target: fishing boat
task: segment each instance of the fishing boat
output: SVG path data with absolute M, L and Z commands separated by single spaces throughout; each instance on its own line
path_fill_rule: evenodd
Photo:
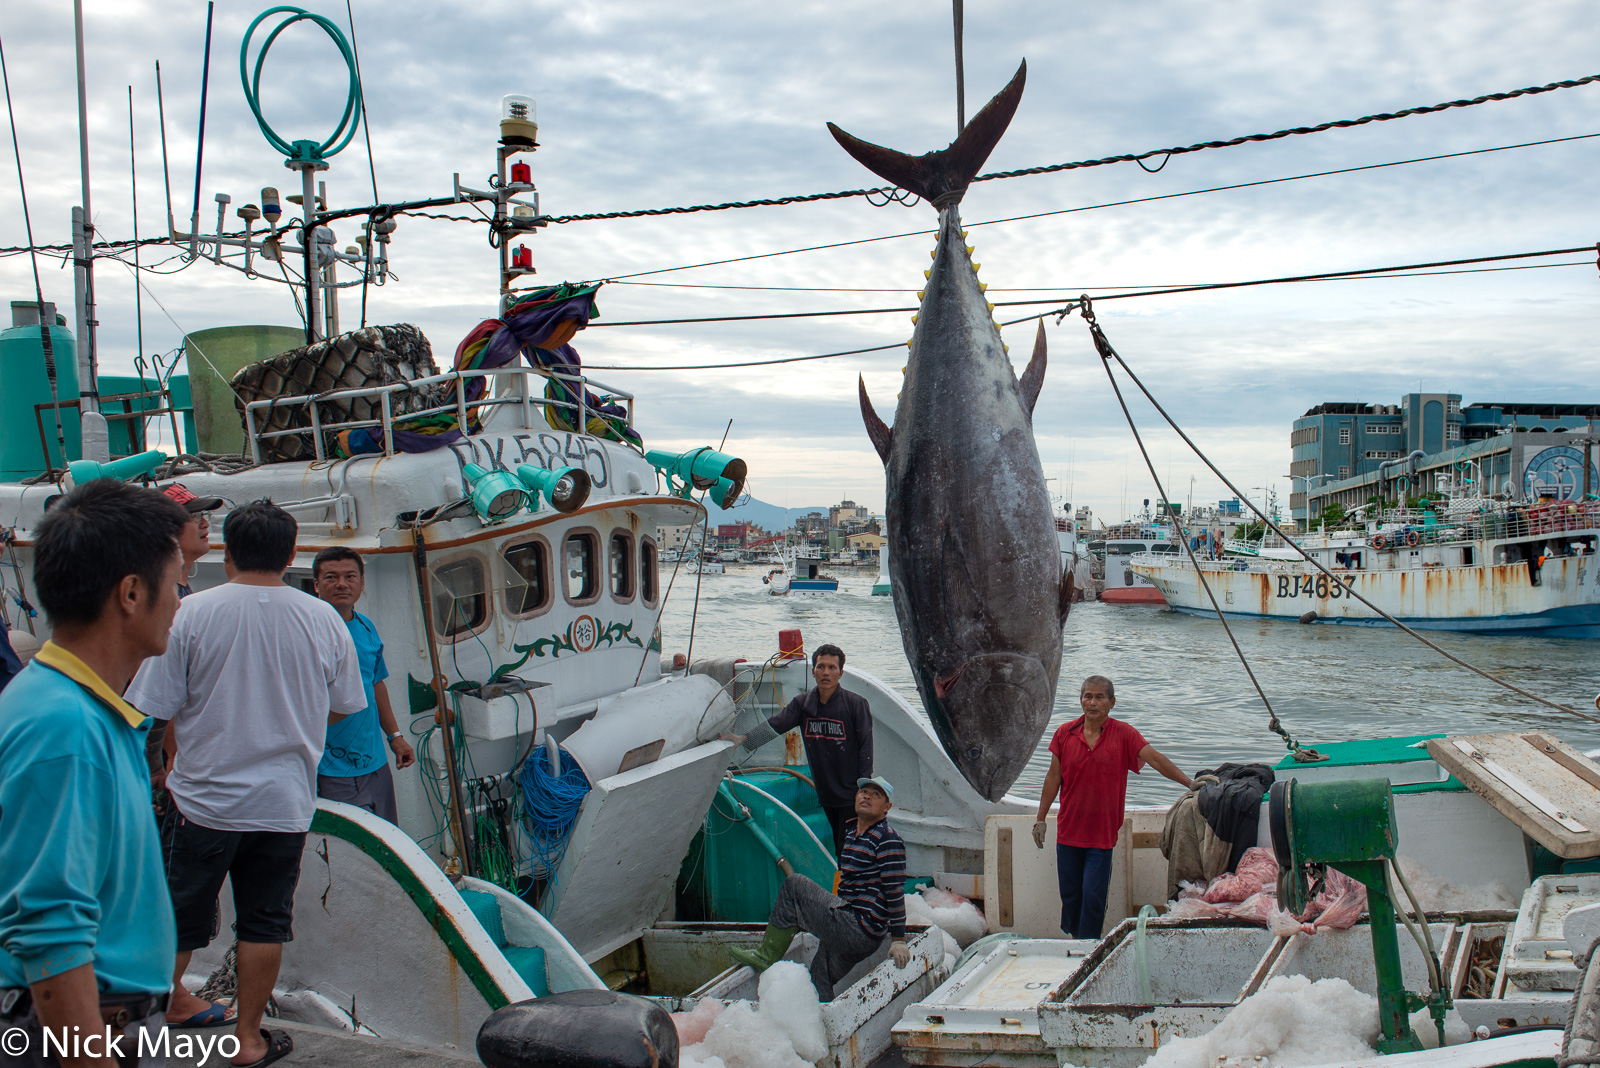
M 1302 537 L 1298 546 L 1327 571 L 1317 568 L 1293 549 L 1279 549 L 1252 559 L 1200 560 L 1199 567 L 1224 613 L 1346 625 L 1388 626 L 1382 612 L 1416 629 L 1583 638 L 1600 636 L 1600 589 L 1592 559 L 1600 534 L 1600 502 L 1548 500 L 1521 502 L 1456 497 L 1424 508 L 1376 512 L 1355 528 Z M 1149 552 L 1129 559 L 1126 569 L 1152 584 L 1174 609 L 1194 614 L 1215 614 L 1187 554 Z
M 763 583 L 767 585 L 769 593 L 774 596 L 818 596 L 836 593 L 839 588 L 839 579 L 823 574 L 821 569 L 827 565 L 826 559 L 802 556 L 796 548 L 791 547 L 782 554 L 782 567 L 770 570 L 763 578 Z
M 1162 590 L 1147 577 L 1133 568 L 1133 561 L 1150 556 L 1165 557 L 1179 552 L 1179 548 L 1162 528 L 1149 527 L 1137 532 L 1137 536 L 1106 538 L 1104 563 L 1105 585 L 1100 599 L 1113 604 L 1165 604 Z

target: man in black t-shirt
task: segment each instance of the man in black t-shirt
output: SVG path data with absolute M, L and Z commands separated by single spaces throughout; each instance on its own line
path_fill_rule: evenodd
M 782 711 L 767 719 L 766 724 L 776 735 L 800 727 L 812 779 L 833 834 L 836 857 L 842 852 L 847 823 L 855 817 L 855 798 L 858 780 L 873 776 L 872 719 L 868 702 L 861 696 L 839 686 L 846 655 L 836 645 L 824 644 L 815 650 L 812 659 L 816 687 L 790 701 Z M 739 739 L 749 750 L 765 742 L 769 737 Z

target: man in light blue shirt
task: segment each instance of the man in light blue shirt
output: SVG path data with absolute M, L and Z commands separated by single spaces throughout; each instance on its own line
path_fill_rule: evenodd
M 155 821 L 151 818 L 144 742 L 148 719 L 120 696 L 143 660 L 163 653 L 178 605 L 179 535 L 189 516 L 161 494 L 109 478 L 88 482 L 57 502 L 35 530 L 34 586 L 53 627 L 53 637 L 0 695 L 0 1030 L 8 1035 L 5 1064 L 56 1065 L 42 1047 L 43 1033 L 105 1036 L 92 1052 L 147 1066 L 164 1063 L 164 1055 L 149 1056 L 150 1039 L 160 1037 L 174 962 L 175 930 Z
M 388 672 L 384 661 L 382 642 L 372 621 L 353 607 L 364 591 L 364 563 L 358 553 L 348 547 L 336 546 L 321 550 L 313 560 L 313 579 L 317 596 L 338 609 L 355 643 L 368 707 L 329 726 L 324 751 L 317 769 L 317 796 L 362 807 L 393 823 L 398 821 L 393 778 L 385 758 L 385 745 L 394 752 L 397 770 L 414 764 L 414 752 L 397 725 L 385 683 Z

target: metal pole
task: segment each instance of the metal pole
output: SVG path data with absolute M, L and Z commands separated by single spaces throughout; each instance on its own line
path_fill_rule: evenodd
M 84 42 L 82 0 L 74 0 L 74 14 L 81 179 L 81 209 L 74 209 L 74 231 L 77 302 L 80 411 L 99 412 L 95 365 L 96 360 L 94 330 L 97 325 L 95 318 L 92 261 L 93 220 L 91 203 L 87 124 L 85 47 Z
M 341 333 L 339 318 L 336 284 L 337 258 L 320 271 L 320 281 L 323 287 L 323 296 L 325 308 L 325 337 L 334 337 Z M 318 182 L 318 195 L 325 210 L 328 205 L 326 182 Z
M 318 340 L 320 325 L 319 320 L 321 301 L 320 286 L 317 280 L 317 269 L 314 248 L 314 229 L 313 222 L 316 212 L 316 198 L 314 170 L 308 165 L 300 168 L 302 177 L 304 272 L 306 299 L 307 345 Z
M 447 702 L 447 684 L 443 675 L 434 625 L 429 587 L 431 580 L 424 532 L 419 526 L 413 529 L 415 570 L 432 674 L 432 686 L 437 704 L 435 722 L 442 731 L 449 779 L 448 814 L 452 835 L 460 856 L 463 874 L 475 876 L 475 857 L 465 835 L 466 822 L 462 808 L 459 769 L 457 765 L 454 736 L 454 715 Z

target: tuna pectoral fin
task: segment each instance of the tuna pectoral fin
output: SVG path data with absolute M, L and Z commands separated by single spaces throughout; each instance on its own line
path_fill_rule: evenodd
M 1058 612 L 1060 620 L 1064 624 L 1069 614 L 1071 605 L 1075 595 L 1075 585 L 1074 574 L 1072 568 L 1066 568 L 1058 590 Z
M 858 376 L 859 395 L 862 414 L 868 434 L 883 463 L 888 464 L 892 435 L 892 431 L 877 415 L 865 389 L 864 377 Z
M 1035 344 L 1031 358 L 1020 380 L 1019 387 L 1022 399 L 1031 419 L 1042 385 L 1046 369 L 1046 339 L 1043 321 L 1041 318 L 1037 331 Z
M 1018 105 L 1025 81 L 1026 64 L 1024 59 L 1010 83 L 973 118 L 947 148 L 917 157 L 855 138 L 832 123 L 827 126 L 840 145 L 858 161 L 880 177 L 923 198 L 938 209 L 957 203 L 1005 131 Z

